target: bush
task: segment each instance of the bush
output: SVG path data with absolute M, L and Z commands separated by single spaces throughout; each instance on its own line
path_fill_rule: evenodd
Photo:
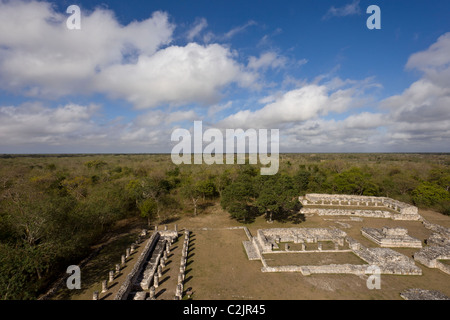
M 445 203 L 450 201 L 450 197 L 449 192 L 440 186 L 436 184 L 428 182 L 424 182 L 421 184 L 412 191 L 412 197 L 414 204 L 418 206 L 429 207 L 429 208 L 434 207 L 437 205 L 441 205 Z

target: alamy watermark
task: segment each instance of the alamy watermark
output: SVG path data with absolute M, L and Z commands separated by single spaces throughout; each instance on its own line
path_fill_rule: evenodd
M 268 155 L 268 135 L 269 131 L 266 129 L 248 129 L 245 131 L 242 129 L 225 129 L 225 153 L 224 150 L 224 137 L 221 130 L 214 128 L 210 128 L 203 132 L 203 126 L 202 121 L 194 121 L 193 136 L 193 144 L 191 134 L 189 130 L 180 128 L 174 130 L 171 136 L 171 140 L 180 142 L 174 146 L 171 152 L 171 157 L 174 164 L 192 164 L 192 157 L 194 164 L 200 164 L 205 163 L 209 165 L 214 164 L 223 164 L 225 155 L 225 164 L 245 164 L 246 160 L 246 149 L 248 152 L 249 164 L 258 164 L 258 159 L 260 164 L 267 167 L 261 167 L 261 175 L 273 175 L 277 173 L 279 168 L 279 129 L 270 129 L 270 155 Z M 203 142 L 210 143 L 203 149 Z M 246 141 L 249 142 L 247 147 Z
M 78 265 L 71 265 L 67 268 L 66 273 L 72 274 L 67 278 L 66 283 L 66 285 L 69 290 L 76 289 L 81 289 L 81 271 Z
M 368 278 L 366 282 L 367 288 L 370 290 L 377 289 L 381 289 L 381 270 L 378 266 L 374 265 L 370 265 L 366 270 L 366 274 L 371 274 Z

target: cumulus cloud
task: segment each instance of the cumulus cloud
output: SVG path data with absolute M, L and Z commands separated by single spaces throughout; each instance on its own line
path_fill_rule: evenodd
M 255 77 L 233 59 L 233 53 L 227 48 L 218 44 L 212 44 L 205 46 L 194 43 L 190 43 L 183 47 L 173 46 L 160 50 L 152 56 L 140 56 L 136 64 L 116 65 L 106 68 L 97 78 L 96 87 L 100 90 L 115 98 L 123 98 L 134 104 L 138 108 L 147 108 L 165 104 L 177 105 L 195 102 L 209 104 L 217 102 L 220 96 L 221 89 L 233 82 L 245 87 L 249 87 L 256 81 Z
M 51 151 L 59 152 L 167 152 L 173 127 L 179 122 L 197 120 L 201 117 L 191 110 L 183 111 L 165 112 L 158 110 L 153 110 L 135 117 L 132 121 L 124 122 L 119 119 L 105 119 L 102 106 L 95 104 L 86 105 L 70 104 L 53 107 L 46 106 L 39 102 L 29 102 L 16 106 L 0 106 L 0 153 L 11 153 L 47 152 Z
M 192 42 L 184 46 L 170 46 L 175 25 L 169 22 L 168 13 L 156 11 L 147 20 L 135 21 L 122 26 L 111 11 L 99 8 L 91 12 L 82 12 L 81 30 L 69 30 L 66 26 L 67 14 L 56 12 L 50 3 L 31 1 L 0 2 L 0 30 L 14 30 L 0 33 L 0 89 L 37 98 L 56 98 L 68 95 L 103 93 L 110 97 L 125 99 L 139 108 L 147 108 L 165 104 L 178 105 L 193 103 L 212 103 L 217 101 L 222 89 L 232 83 L 247 87 L 252 86 L 256 77 L 236 61 L 236 53 L 224 46 L 217 44 L 202 46 Z M 206 27 L 206 20 L 200 19 L 187 35 L 193 39 Z
M 406 65 L 407 70 L 417 69 L 423 72 L 423 76 L 412 84 L 400 94 L 387 98 L 380 103 L 381 108 L 388 111 L 393 122 L 388 133 L 391 138 L 391 143 L 427 144 L 435 147 L 446 147 L 445 151 L 449 151 L 450 139 L 450 114 L 448 110 L 450 103 L 450 32 L 442 36 L 426 50 L 411 55 Z
M 385 141 L 385 137 L 380 130 L 386 123 L 387 118 L 385 114 L 368 112 L 364 112 L 359 114 L 351 115 L 341 120 L 319 118 L 309 120 L 289 126 L 282 131 L 283 135 L 280 148 L 287 151 L 294 152 L 366 152 L 381 151 Z
M 1 145 L 29 144 L 38 143 L 43 143 L 51 145 L 60 145 L 65 143 L 72 138 L 79 136 L 90 136 L 99 133 L 91 121 L 91 118 L 99 111 L 100 107 L 94 104 L 87 106 L 83 106 L 75 104 L 69 104 L 56 108 L 48 108 L 39 103 L 27 103 L 19 106 L 6 106 L 0 107 L 0 136 L 8 138 L 2 140 Z
M 57 97 L 74 93 L 85 93 L 91 90 L 92 79 L 106 67 L 124 62 L 127 58 L 143 54 L 150 55 L 156 52 L 161 46 L 170 43 L 174 26 L 168 22 L 168 14 L 161 12 L 155 12 L 147 19 L 139 22 L 135 21 L 125 26 L 119 24 L 111 11 L 99 8 L 90 13 L 83 12 L 81 30 L 70 30 L 65 26 L 68 15 L 56 12 L 51 4 L 45 2 L 27 1 L 12 1 L 10 2 L 0 2 L 0 29 L 11 31 L 0 33 L 0 86 L 4 89 L 37 97 Z
M 306 84 L 303 86 L 280 94 L 268 96 L 259 101 L 267 104 L 261 108 L 253 111 L 248 109 L 240 111 L 229 116 L 219 123 L 221 126 L 230 127 L 251 127 L 272 128 L 286 123 L 299 122 L 304 121 L 333 113 L 341 113 L 361 105 L 364 100 L 360 100 L 361 90 L 358 85 L 348 86 L 349 82 L 340 80 L 333 79 L 327 83 L 322 84 L 314 83 Z

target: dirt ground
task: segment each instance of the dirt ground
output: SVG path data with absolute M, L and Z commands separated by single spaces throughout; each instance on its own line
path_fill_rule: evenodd
M 431 269 L 417 263 L 424 273 L 420 276 L 405 276 L 381 275 L 381 289 L 368 289 L 366 284 L 367 276 L 345 275 L 316 275 L 304 276 L 300 273 L 261 273 L 262 261 L 249 261 L 242 243 L 248 239 L 243 229 L 226 229 L 244 225 L 230 218 L 228 213 L 223 211 L 219 205 L 213 205 L 204 212 L 195 217 L 185 217 L 175 221 L 181 234 L 186 229 L 192 230 L 186 273 L 185 288 L 193 288 L 192 300 L 313 300 L 317 299 L 330 300 L 344 300 L 401 299 L 400 292 L 410 288 L 438 290 L 450 297 L 450 276 L 436 269 Z M 388 219 L 364 218 L 360 221 L 352 221 L 347 217 L 321 217 L 314 215 L 299 223 L 267 223 L 263 217 L 257 217 L 253 223 L 245 225 L 254 237 L 258 229 L 300 227 L 334 227 L 339 228 L 369 248 L 378 246 L 361 235 L 360 228 L 365 227 L 401 226 L 407 228 L 410 235 L 423 241 L 432 233 L 417 221 L 396 221 Z M 85 286 L 83 290 L 69 293 L 63 290 L 55 299 L 92 299 L 92 292 L 101 289 L 101 280 L 106 279 L 109 270 L 113 270 L 114 264 L 120 261 L 120 256 L 136 236 L 140 228 L 134 228 L 134 232 L 118 236 L 105 247 L 98 256 L 91 260 L 82 271 Z M 366 263 L 350 252 L 343 253 L 291 254 L 278 253 L 265 255 L 268 265 L 296 264 L 300 265 L 340 263 L 362 264 Z M 420 211 L 421 215 L 430 222 L 450 228 L 450 217 L 429 211 Z M 121 284 L 121 280 L 133 266 L 133 261 L 138 258 L 139 248 L 117 279 L 117 284 L 108 292 L 108 296 L 100 296 L 100 299 L 111 299 Z M 395 248 L 393 249 L 410 257 L 420 249 Z M 174 261 L 178 261 L 178 253 L 174 251 Z
M 262 262 L 248 261 L 242 242 L 248 239 L 242 229 L 222 229 L 222 228 L 242 225 L 229 218 L 227 213 L 216 207 L 210 214 L 179 220 L 179 225 L 193 231 L 192 238 L 195 244 L 189 268 L 190 279 L 186 286 L 192 287 L 194 292 L 192 299 L 204 300 L 245 299 L 292 300 L 315 299 L 401 299 L 400 293 L 409 288 L 417 288 L 438 290 L 450 297 L 450 276 L 436 269 L 430 269 L 417 263 L 424 273 L 420 276 L 407 276 L 381 275 L 381 289 L 368 289 L 366 284 L 367 276 L 345 275 L 316 275 L 304 276 L 300 273 L 261 273 Z M 378 246 L 361 235 L 360 228 L 365 227 L 401 226 L 407 228 L 410 235 L 423 241 L 432 233 L 417 221 L 396 221 L 388 219 L 364 218 L 360 221 L 352 221 L 347 217 L 325 217 L 313 216 L 298 224 L 273 222 L 269 224 L 262 217 L 258 217 L 255 222 L 247 226 L 253 236 L 260 228 L 293 227 L 337 227 L 364 245 L 370 247 Z M 304 265 L 303 262 L 348 263 L 363 264 L 364 262 L 351 253 L 333 254 L 319 253 L 315 256 L 307 258 L 299 254 L 302 260 L 295 263 L 296 255 L 276 254 L 264 255 L 274 260 L 267 261 L 269 265 L 280 265 L 283 259 L 290 264 Z M 424 211 L 419 213 L 429 221 L 446 227 L 450 227 L 450 218 L 434 212 Z M 418 249 L 394 248 L 399 252 L 411 257 Z M 201 230 L 206 227 L 214 230 Z

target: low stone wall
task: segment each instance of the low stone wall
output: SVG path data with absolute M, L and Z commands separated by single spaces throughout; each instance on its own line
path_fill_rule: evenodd
M 381 207 L 388 208 L 400 214 L 393 214 L 392 212 L 384 210 L 345 210 L 343 211 L 330 209 L 330 212 L 322 211 L 322 215 L 349 215 L 346 211 L 350 211 L 350 214 L 371 217 L 379 217 L 384 218 L 386 214 L 385 212 L 390 212 L 389 218 L 400 220 L 419 220 L 420 216 L 418 213 L 418 208 L 416 207 L 400 201 L 385 197 L 360 196 L 354 195 L 326 194 L 307 194 L 303 197 L 298 198 L 303 205 L 304 206 L 313 205 L 328 206 L 350 206 Z M 361 215 L 361 211 L 370 211 L 370 215 Z M 306 211 L 302 213 L 311 213 Z
M 150 238 L 147 242 L 141 254 L 135 264 L 132 270 L 128 275 L 117 293 L 114 300 L 126 300 L 132 288 L 133 283 L 138 276 L 142 270 L 144 264 L 148 258 L 149 254 L 151 253 L 153 249 L 160 237 L 159 232 L 154 232 Z
M 408 289 L 402 292 L 400 295 L 403 299 L 408 300 L 450 300 L 450 298 L 442 293 L 438 291 L 434 290 L 427 290 L 415 288 L 411 289 Z
M 261 271 L 264 272 L 301 272 L 303 267 L 301 266 L 288 265 L 286 266 L 266 266 L 261 268 Z
M 299 211 L 303 214 L 317 214 L 320 216 L 355 216 L 359 217 L 380 218 L 384 218 L 393 219 L 394 215 L 392 212 L 384 210 L 368 210 L 352 209 L 354 210 L 348 209 L 337 209 L 315 208 L 310 208 L 304 207 Z
M 329 264 L 331 265 L 311 266 L 303 266 L 303 275 L 318 274 L 347 274 L 362 275 L 366 274 L 369 266 L 365 265 L 340 264 L 339 264 Z
M 408 235 L 407 234 L 407 229 L 403 228 L 389 228 L 385 227 L 381 229 L 371 228 L 362 228 L 361 232 L 363 236 L 376 243 L 382 247 L 401 247 L 418 248 L 422 248 L 422 242 L 419 240 Z
M 273 249 L 279 249 L 278 245 L 280 242 L 307 243 L 317 243 L 323 241 L 332 241 L 342 246 L 346 237 L 346 233 L 339 229 L 319 228 L 273 228 L 271 229 L 259 229 L 257 232 L 257 240 L 260 246 L 262 253 L 268 253 L 273 252 Z
M 422 275 L 422 270 L 418 267 L 417 267 L 412 259 L 400 253 L 388 248 L 368 248 L 358 243 L 352 239 L 354 241 L 350 246 L 355 254 L 370 265 L 374 265 L 380 268 L 382 274 L 411 275 Z
M 450 274 L 450 268 L 449 266 L 438 261 L 439 260 L 450 260 L 450 246 L 429 246 L 424 248 L 418 252 L 414 254 L 414 260 L 417 261 L 430 268 L 437 268 L 446 273 Z

